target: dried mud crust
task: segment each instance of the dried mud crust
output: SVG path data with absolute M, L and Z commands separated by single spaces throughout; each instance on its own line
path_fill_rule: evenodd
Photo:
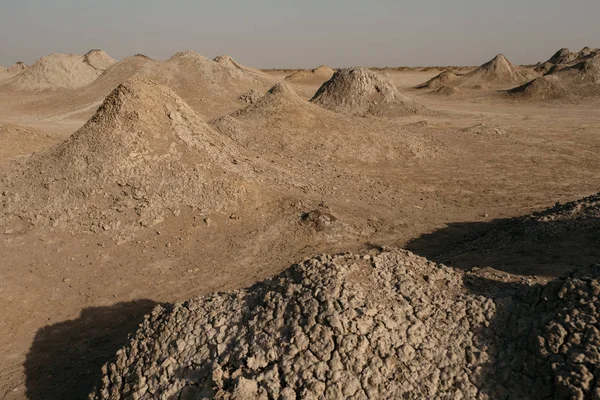
M 127 347 L 119 351 L 115 362 L 104 365 L 102 381 L 91 395 L 90 399 L 272 399 L 370 398 L 509 399 L 596 398 L 598 351 L 597 309 L 600 290 L 599 267 L 590 268 L 574 276 L 556 280 L 547 285 L 507 290 L 504 297 L 487 298 L 465 290 L 463 272 L 433 263 L 406 251 L 395 250 L 375 255 L 348 254 L 312 258 L 292 267 L 277 277 L 244 290 L 209 295 L 165 308 L 159 306 L 145 320 Z

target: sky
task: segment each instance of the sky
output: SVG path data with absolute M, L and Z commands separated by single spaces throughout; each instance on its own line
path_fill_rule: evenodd
M 92 49 L 102 49 L 116 59 L 140 53 L 159 60 L 166 59 L 178 51 L 192 50 L 211 58 L 226 53 L 240 63 L 261 68 L 307 68 L 325 64 L 335 67 L 374 66 L 479 65 L 501 52 L 514 63 L 529 64 L 548 59 L 558 49 L 564 47 L 577 51 L 585 46 L 600 47 L 600 0 L 362 0 L 256 0 L 250 1 L 208 0 L 0 0 L 0 65 L 8 66 L 17 61 L 32 63 L 38 58 L 51 53 L 83 54 Z

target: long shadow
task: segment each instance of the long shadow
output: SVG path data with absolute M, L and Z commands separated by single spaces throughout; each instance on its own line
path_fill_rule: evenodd
M 544 221 L 529 217 L 507 219 L 500 219 L 489 222 L 475 222 L 453 223 L 444 228 L 412 240 L 405 248 L 436 262 L 468 270 L 474 267 L 488 267 L 514 274 L 529 276 L 533 275 L 555 277 L 568 274 L 577 268 L 600 262 L 600 218 L 591 218 L 568 220 L 552 220 Z
M 128 335 L 134 332 L 145 316 L 157 303 L 150 300 L 138 300 L 138 301 L 118 303 L 108 307 L 96 307 L 84 309 L 78 319 L 62 322 L 39 329 L 26 359 L 25 365 L 27 397 L 32 400 L 85 399 L 101 376 L 101 368 L 104 363 L 114 358 L 116 351 L 127 343 Z

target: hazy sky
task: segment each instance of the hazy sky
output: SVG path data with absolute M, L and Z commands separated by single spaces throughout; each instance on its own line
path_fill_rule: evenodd
M 92 48 L 103 49 L 116 59 L 138 53 L 157 59 L 165 59 L 180 50 L 194 50 L 210 58 L 225 53 L 244 64 L 259 67 L 312 67 L 322 63 L 337 67 L 360 65 L 374 66 L 425 65 L 472 65 L 484 63 L 498 53 L 503 53 L 514 63 L 532 63 L 546 59 L 562 46 L 577 50 L 585 46 L 600 47 L 600 0 L 369 0 L 256 0 L 250 1 L 207 0 L 0 0 L 0 65 L 6 66 L 18 61 L 29 63 L 52 52 L 83 53 Z

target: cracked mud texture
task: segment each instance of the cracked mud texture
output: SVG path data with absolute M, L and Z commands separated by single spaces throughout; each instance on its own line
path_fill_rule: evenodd
M 471 399 L 599 399 L 600 391 L 596 388 L 600 338 L 596 319 L 600 286 L 598 266 L 583 270 L 574 276 L 553 281 L 547 285 L 521 286 L 517 290 L 508 283 L 506 289 L 494 298 L 481 296 L 465 288 L 463 272 L 433 263 L 404 250 L 395 250 L 374 256 L 345 254 L 312 258 L 292 267 L 277 277 L 243 290 L 209 295 L 166 308 L 158 307 L 145 320 L 127 347 L 118 352 L 116 361 L 103 366 L 103 380 L 91 395 L 91 399 L 272 399 L 402 398 Z

